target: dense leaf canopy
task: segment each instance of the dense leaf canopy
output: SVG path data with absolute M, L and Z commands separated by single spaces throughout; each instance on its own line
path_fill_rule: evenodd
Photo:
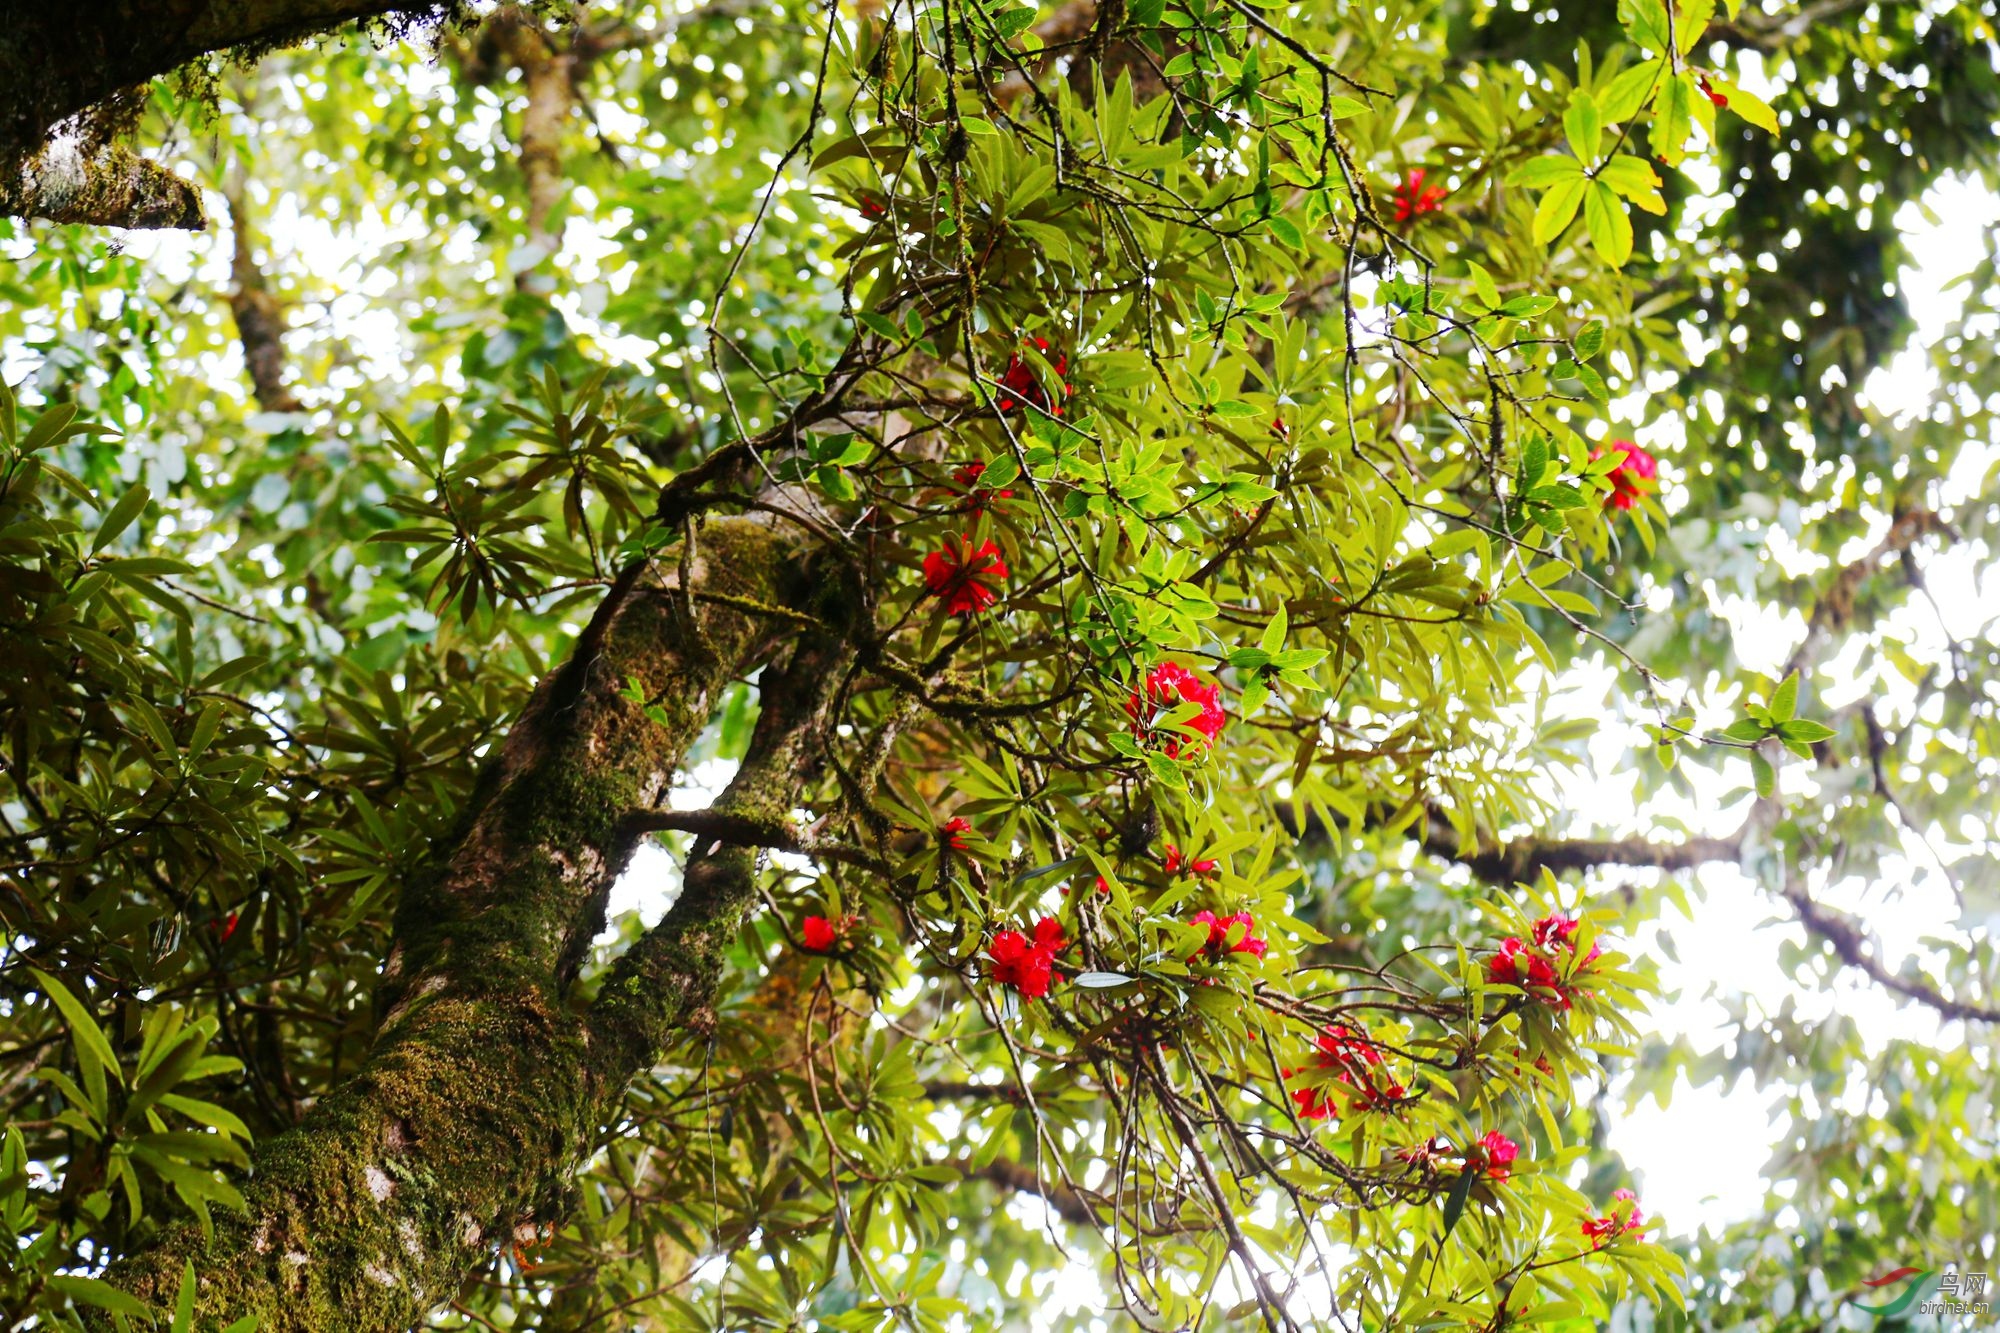
M 1268 4 L 1261 0 L 616 4 L 470 6 L 205 56 L 104 121 L 208 202 L 205 235 L 0 219 L 0 1015 L 0 1299 L 13 1327 L 613 1329 L 1053 1327 L 1076 1292 L 1106 1328 L 1863 1328 L 1882 1271 L 1995 1268 L 2000 599 L 1989 570 L 2000 485 L 1992 416 L 2000 289 L 1987 232 L 1951 328 L 1916 350 L 1902 286 L 1912 214 L 1994 188 L 2000 80 L 1990 4 Z M 1697 1085 L 1767 1097 L 1779 1150 L 1721 1231 L 1656 1212 L 1607 1138 L 1626 1107 Z M 1778 920 L 1782 994 L 1718 988 L 1719 1039 L 1667 1023 L 1662 968 L 1715 949 L 1711 917 L 1744 896 Z M 1890 414 L 1866 387 L 1897 357 L 1933 390 Z M 42 219 L 83 216 L 22 188 L 0 200 Z

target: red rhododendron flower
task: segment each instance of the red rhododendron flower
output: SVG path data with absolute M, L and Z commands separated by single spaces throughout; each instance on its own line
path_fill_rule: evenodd
M 1605 1215 L 1588 1219 L 1581 1224 L 1582 1235 L 1591 1240 L 1593 1250 L 1624 1234 L 1644 1229 L 1643 1214 L 1639 1208 L 1635 1193 L 1627 1188 L 1614 1191 L 1614 1203 Z
M 1053 917 L 1043 917 L 1036 924 L 1032 938 L 1017 930 L 1003 930 L 995 933 L 987 949 L 991 963 L 989 974 L 992 980 L 1013 987 L 1026 999 L 1032 1000 L 1046 995 L 1054 978 L 1053 962 L 1066 946 L 1061 923 Z
M 940 827 L 939 834 L 947 846 L 956 851 L 963 852 L 969 850 L 963 836 L 973 831 L 973 826 L 970 820 L 963 816 L 955 816 Z
M 1487 1132 L 1479 1141 L 1478 1150 L 1482 1154 L 1487 1176 L 1494 1181 L 1507 1181 L 1511 1175 L 1511 1166 L 1518 1156 L 1520 1146 L 1498 1130 Z
M 809 915 L 802 920 L 800 932 L 804 949 L 817 953 L 824 953 L 833 949 L 839 940 L 840 932 L 834 923 L 821 915 Z
M 1189 669 L 1168 661 L 1146 671 L 1142 687 L 1134 689 L 1124 706 L 1138 733 L 1169 756 L 1178 758 L 1185 738 L 1178 727 L 1190 729 L 1213 743 L 1228 719 L 1221 704 L 1219 683 L 1205 682 Z M 1196 703 L 1200 710 L 1177 727 L 1159 727 L 1158 718 L 1184 703 Z
M 1011 356 L 998 382 L 1004 391 L 996 396 L 996 406 L 1000 412 L 1012 412 L 1024 404 L 1055 416 L 1062 416 L 1061 404 L 1053 404 L 1034 367 L 1021 353 L 1017 352 Z M 1060 382 L 1063 396 L 1067 398 L 1074 390 L 1067 378 L 1067 352 L 1051 350 L 1051 345 L 1046 338 L 1035 336 L 1029 340 L 1054 371 Z
M 1219 962 L 1226 954 L 1245 953 L 1261 958 L 1267 950 L 1267 942 L 1252 936 L 1255 925 L 1253 916 L 1246 912 L 1218 918 L 1214 912 L 1205 910 L 1194 915 L 1190 920 L 1190 925 L 1207 925 L 1210 934 L 1203 951 L 1210 960 Z M 1240 924 L 1243 928 L 1243 934 L 1233 945 L 1228 942 L 1234 927 Z
M 1165 844 L 1165 854 L 1163 865 L 1164 872 L 1170 876 L 1186 872 L 1202 878 L 1214 874 L 1219 870 L 1219 861 L 1215 859 L 1188 861 L 1174 844 Z
M 1408 1095 L 1404 1086 L 1380 1070 L 1382 1055 L 1370 1038 L 1343 1025 L 1330 1025 L 1317 1036 L 1317 1068 L 1336 1070 L 1335 1081 L 1356 1089 L 1365 1108 L 1391 1107 Z M 1322 1086 L 1295 1089 L 1291 1094 L 1302 1119 L 1336 1118 L 1339 1113 L 1339 1099 Z M 1286 1069 L 1283 1074 L 1288 1078 L 1299 1071 Z
M 1593 450 L 1591 457 L 1595 459 L 1613 453 L 1623 454 L 1622 461 L 1607 476 L 1614 489 L 1603 500 L 1604 507 L 1628 511 L 1634 508 L 1641 497 L 1657 488 L 1658 463 L 1653 456 L 1633 441 L 1620 439 L 1611 441 L 1605 449 Z
M 1488 962 L 1489 977 L 1496 983 L 1528 987 L 1555 988 L 1559 979 L 1552 965 L 1517 937 L 1508 937 Z
M 1573 938 L 1580 924 L 1578 920 L 1560 913 L 1539 919 L 1533 926 L 1533 937 L 1536 947 L 1545 950 L 1563 948 L 1573 953 L 1575 949 Z M 1593 961 L 1602 954 L 1601 946 L 1593 940 L 1592 947 L 1584 962 Z
M 968 497 L 965 508 L 974 513 L 984 512 L 988 506 L 999 501 L 1014 498 L 1015 492 L 1011 489 L 1005 488 L 993 490 L 982 487 L 980 480 L 988 466 L 984 461 L 975 461 L 953 471 L 953 479 Z
M 1395 207 L 1395 222 L 1399 225 L 1407 225 L 1423 214 L 1437 211 L 1449 193 L 1445 186 L 1425 187 L 1426 169 L 1416 168 L 1409 171 L 1406 180 L 1393 188 L 1392 197 Z
M 990 609 L 1001 598 L 1000 586 L 1010 573 L 996 544 L 989 539 L 975 549 L 969 537 L 961 536 L 955 544 L 949 544 L 925 556 L 923 567 L 927 590 L 943 600 L 948 614 L 967 616 Z

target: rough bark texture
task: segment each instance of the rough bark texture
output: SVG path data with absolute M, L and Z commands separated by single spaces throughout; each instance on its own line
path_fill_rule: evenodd
M 228 299 L 256 401 L 265 412 L 297 413 L 303 406 L 286 383 L 287 361 L 282 339 L 287 326 L 284 309 L 254 258 L 254 242 L 248 204 L 241 179 L 231 179 L 223 188 L 232 230 L 231 284 Z
M 575 104 L 576 51 L 559 47 L 543 29 L 536 15 L 514 5 L 496 11 L 481 28 L 481 44 L 490 46 L 495 59 L 520 70 L 527 99 L 520 119 L 518 156 L 526 190 L 525 218 L 528 244 L 535 253 L 535 262 L 516 274 L 517 289 L 545 294 L 552 284 L 543 265 L 561 249 L 561 235 L 549 230 L 549 221 L 566 188 L 562 149 L 562 133 Z
M 461 9 L 460 0 L 101 0 L 85 5 L 59 5 L 40 0 L 5 0 L 0 3 L 0 156 L 20 160 L 41 149 L 55 126 L 88 110 L 106 117 L 129 115 L 136 102 L 132 90 L 209 52 L 240 48 L 267 49 L 358 19 L 381 19 L 402 27 L 438 22 Z
M 434 877 L 405 894 L 382 980 L 383 1015 L 372 1054 L 355 1079 L 321 1099 L 300 1128 L 259 1146 L 244 1219 L 219 1219 L 212 1245 L 189 1227 L 113 1270 L 114 1281 L 168 1307 L 188 1258 L 201 1276 L 199 1308 L 208 1319 L 258 1315 L 261 1333 L 388 1333 L 416 1324 L 525 1223 L 560 1217 L 571 1180 L 632 1077 L 709 1002 L 728 940 L 752 892 L 747 851 L 706 847 L 691 865 L 682 898 L 587 1009 L 567 995 L 586 945 L 603 921 L 605 895 L 632 850 L 631 814 L 659 803 L 722 687 L 768 658 L 779 625 L 790 649 L 766 669 L 763 716 L 732 800 L 747 808 L 788 812 L 844 648 L 798 627 L 798 612 L 842 622 L 838 598 L 802 577 L 798 548 L 785 530 L 744 518 L 701 523 L 687 590 L 677 586 L 673 560 L 623 575 L 565 665 L 539 687 L 486 774 Z M 622 695 L 632 677 L 667 714 L 664 726 Z M 759 615 L 757 607 L 790 608 L 786 617 Z
M 114 144 L 87 151 L 79 144 L 63 143 L 51 147 L 11 173 L 0 177 L 0 214 L 55 222 L 143 229 L 206 229 L 207 220 L 200 192 L 193 183 Z

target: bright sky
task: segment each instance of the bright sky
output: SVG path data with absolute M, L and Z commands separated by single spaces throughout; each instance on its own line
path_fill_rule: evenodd
M 1852 972 L 1840 978 L 1833 995 L 1798 988 L 1775 962 L 1781 942 L 1805 938 L 1782 904 L 1731 865 L 1700 870 L 1699 927 L 1679 929 L 1679 961 L 1661 957 L 1662 981 L 1676 996 L 1656 1009 L 1660 1031 L 1684 1033 L 1706 1050 L 1726 1038 L 1727 1013 L 1718 996 L 1743 995 L 1768 1014 L 1791 998 L 1804 1015 L 1825 1014 L 1835 1004 L 1858 1023 L 1872 1045 L 1897 1037 L 1938 1041 L 1941 1026 L 1931 1012 L 1903 1004 Z M 1682 1084 L 1666 1110 L 1647 1102 L 1624 1110 L 1613 1126 L 1609 1142 L 1641 1176 L 1641 1198 L 1679 1234 L 1756 1214 L 1761 1206 L 1760 1170 L 1776 1144 L 1763 1100 L 1746 1078 L 1732 1091 Z M 1963 298 L 1945 287 L 1984 257 L 1983 231 L 2000 219 L 2000 200 L 1977 186 L 1947 181 L 1928 196 L 1932 217 L 1909 205 L 1896 217 L 1922 264 L 1902 270 L 1901 285 L 1919 326 L 1909 349 L 1870 377 L 1863 392 L 1875 409 L 1895 415 L 1921 409 L 1938 383 L 1923 355 L 1962 310 Z M 1875 885 L 1833 885 L 1817 892 L 1833 906 L 1865 912 L 1893 972 L 1922 935 L 1949 933 L 1960 913 L 1926 850 L 1910 846 Z M 1938 603 L 1963 617 L 1949 629 L 1959 636 L 2000 614 L 2000 571 L 1976 565 L 1968 553 L 1926 566 Z M 1581 819 L 1613 828 L 1639 827 L 1635 779 L 1615 776 L 1621 738 L 1607 731 L 1588 777 L 1566 794 Z M 1747 664 L 1774 673 L 1798 642 L 1804 626 L 1797 612 L 1739 606 L 1733 619 L 1738 653 Z M 1721 835 L 1741 826 L 1743 800 L 1723 806 L 1722 787 L 1745 785 L 1742 772 L 1721 780 L 1693 768 L 1700 801 L 1649 798 L 1647 811 L 1676 816 L 1697 832 Z M 1927 608 L 1909 612 L 1907 628 L 1920 661 L 1943 655 L 1944 635 Z M 1990 459 L 1990 451 L 1975 450 L 1956 481 L 1969 490 Z M 1805 778 L 1795 767 L 1786 779 Z

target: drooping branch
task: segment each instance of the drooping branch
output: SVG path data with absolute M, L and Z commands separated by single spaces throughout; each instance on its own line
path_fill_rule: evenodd
M 1863 973 L 1883 988 L 1929 1007 L 1948 1019 L 2000 1023 L 2000 1008 L 1973 1004 L 1948 997 L 1929 984 L 1890 972 L 1877 956 L 1873 942 L 1863 930 L 1843 915 L 1818 903 L 1802 889 L 1788 889 L 1784 895 L 1810 933 L 1830 946 L 1842 963 Z

